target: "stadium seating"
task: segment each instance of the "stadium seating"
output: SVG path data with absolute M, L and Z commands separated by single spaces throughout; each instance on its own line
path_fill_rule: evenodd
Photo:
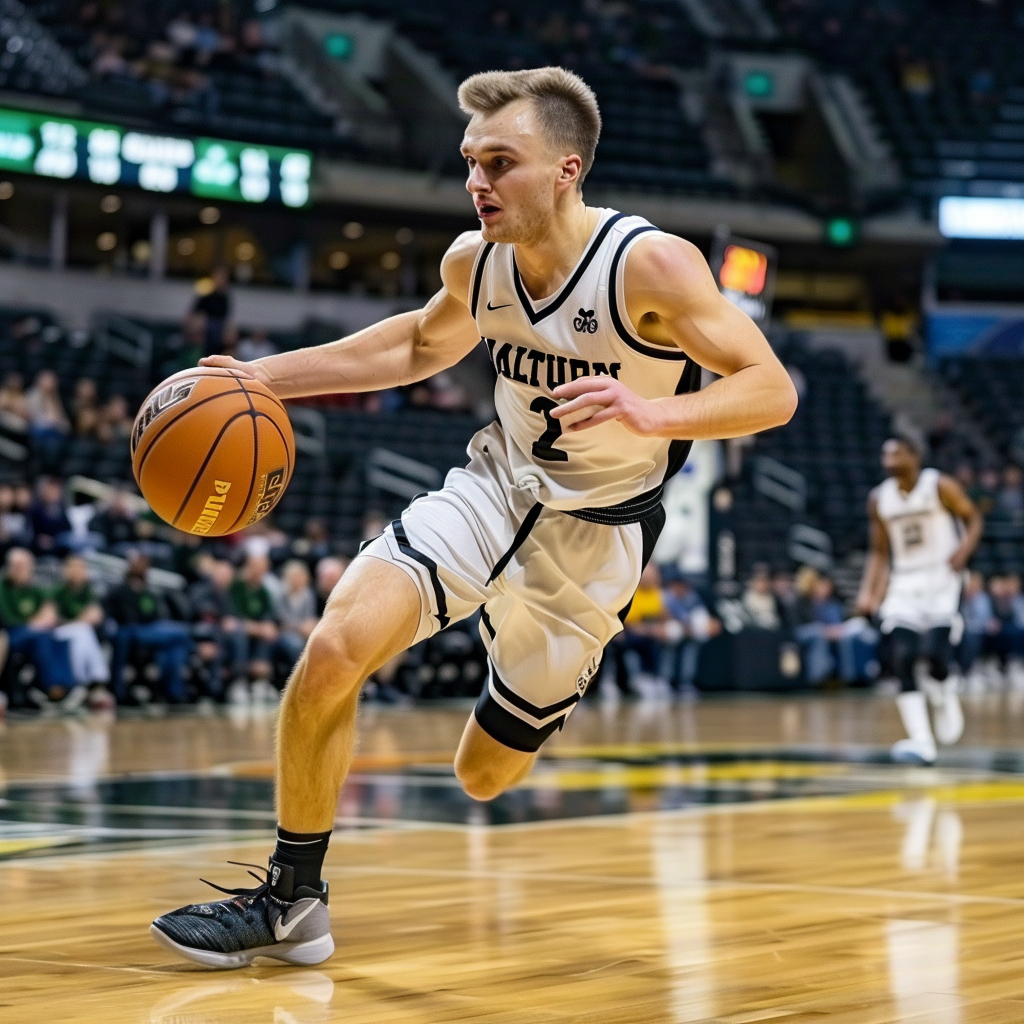
M 191 25 L 215 9 L 212 5 L 155 3 L 127 0 L 108 5 L 81 4 L 74 0 L 30 0 L 25 6 L 29 25 L 46 29 L 70 71 L 52 69 L 29 76 L 16 67 L 6 70 L 0 57 L 0 87 L 54 95 L 73 94 L 96 116 L 144 118 L 165 129 L 240 138 L 272 144 L 310 147 L 343 155 L 358 156 L 361 148 L 336 130 L 331 117 L 313 109 L 293 85 L 279 73 L 272 45 L 261 37 L 257 26 L 247 38 L 244 19 L 253 13 L 248 5 L 231 5 L 231 32 L 220 31 L 221 46 L 205 58 L 189 46 L 170 46 L 167 27 L 184 13 L 192 16 Z M 22 6 L 15 0 L 5 0 L 8 5 Z
M 786 537 L 792 524 L 803 523 L 824 531 L 831 537 L 835 558 L 840 561 L 855 551 L 863 551 L 867 541 L 866 503 L 869 490 L 880 481 L 879 451 L 889 428 L 888 417 L 870 395 L 842 353 L 809 350 L 795 331 L 777 350 L 784 363 L 801 371 L 807 387 L 795 416 L 788 425 L 759 435 L 746 464 L 746 476 L 737 484 L 734 517 L 740 573 L 744 576 L 755 562 L 786 565 Z M 759 455 L 766 455 L 803 474 L 807 484 L 807 512 L 793 512 L 754 489 L 752 469 Z
M 824 66 L 846 72 L 865 90 L 909 177 L 942 182 L 943 192 L 976 179 L 992 182 L 1024 180 L 1024 75 L 1019 57 L 1024 40 L 1024 12 L 1018 4 L 980 3 L 975 0 L 840 0 L 769 0 L 781 34 L 779 45 L 811 54 Z

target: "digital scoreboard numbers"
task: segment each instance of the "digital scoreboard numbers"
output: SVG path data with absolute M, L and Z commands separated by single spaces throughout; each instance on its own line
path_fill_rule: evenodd
M 205 138 L 178 137 L 128 130 L 112 125 L 0 108 L 0 168 L 52 178 L 87 180 L 101 185 L 135 187 L 158 193 L 186 192 L 200 197 L 251 203 L 279 202 L 295 209 L 309 204 L 312 155 L 309 151 Z

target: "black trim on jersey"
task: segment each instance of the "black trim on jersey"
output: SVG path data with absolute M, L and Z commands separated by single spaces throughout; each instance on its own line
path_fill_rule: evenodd
M 447 607 L 446 596 L 438 575 L 436 562 L 428 556 L 412 547 L 410 543 L 402 522 L 400 518 L 392 522 L 393 531 L 400 550 L 403 554 L 425 566 L 429 572 L 438 610 L 437 616 L 439 629 L 443 630 L 450 624 Z
M 669 445 L 667 469 L 662 482 L 666 482 L 680 471 L 685 463 L 692 447 L 692 440 L 675 439 Z M 693 393 L 700 390 L 702 373 L 700 365 L 691 360 L 687 364 L 682 373 L 675 392 L 676 395 Z
M 613 225 L 627 215 L 623 213 L 617 213 L 606 221 L 596 234 L 572 276 L 562 287 L 554 299 L 540 311 L 535 311 L 522 283 L 513 251 L 512 255 L 513 275 L 516 292 L 531 324 L 535 325 L 562 306 L 576 287 Z
M 494 566 L 487 581 L 487 585 L 491 583 L 503 572 L 514 555 L 525 541 L 532 530 L 544 507 L 541 503 L 537 502 L 529 510 L 518 529 L 510 546 Z
M 540 728 L 533 727 L 509 711 L 497 702 L 491 694 L 489 689 L 486 685 L 474 709 L 474 717 L 482 729 L 495 740 L 505 746 L 522 752 L 535 753 L 556 729 L 560 729 L 564 724 L 565 716 L 560 717 Z
M 471 314 L 475 319 L 477 311 L 483 273 L 486 262 L 491 251 L 494 247 L 495 243 L 489 242 L 484 247 L 478 259 L 473 285 L 471 301 Z
M 620 260 L 628 245 L 641 233 L 659 230 L 652 225 L 638 226 L 625 236 L 612 258 L 609 277 L 608 294 L 609 309 L 613 325 L 620 339 L 628 346 L 639 353 L 656 358 L 667 360 L 682 360 L 688 358 L 685 352 L 641 343 L 628 332 L 619 313 L 617 298 L 617 273 Z
M 666 513 L 664 507 L 659 504 L 656 510 L 640 522 L 642 537 L 642 548 L 641 573 L 652 557 L 654 549 L 666 522 Z M 618 615 L 619 619 L 624 623 L 633 602 L 633 595 Z

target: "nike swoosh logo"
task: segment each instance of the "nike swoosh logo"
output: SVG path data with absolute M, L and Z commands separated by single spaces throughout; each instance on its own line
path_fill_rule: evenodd
M 275 923 L 274 931 L 275 937 L 278 941 L 286 941 L 289 937 L 296 926 L 310 914 L 316 907 L 320 901 L 315 899 L 311 899 L 309 905 L 296 915 L 285 925 L 282 918 Z
M 497 306 L 492 306 L 489 300 L 486 306 L 488 311 L 493 311 L 504 308 L 509 308 L 512 304 L 510 303 Z

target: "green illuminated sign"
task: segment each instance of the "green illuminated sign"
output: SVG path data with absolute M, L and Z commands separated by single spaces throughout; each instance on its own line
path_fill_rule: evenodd
M 197 196 L 250 203 L 279 202 L 295 208 L 308 204 L 313 155 L 307 151 L 212 139 L 167 136 L 128 130 L 118 126 L 0 108 L 0 168 L 53 178 L 86 180 L 103 185 L 135 186 L 154 192 L 189 192 Z
M 343 33 L 330 33 L 323 38 L 324 51 L 333 59 L 340 60 L 347 60 L 351 58 L 354 52 L 355 44 L 353 37 Z
M 825 227 L 826 240 L 832 245 L 838 247 L 847 247 L 856 243 L 858 235 L 858 225 L 852 219 L 843 217 L 835 217 L 827 221 Z
M 748 95 L 757 98 L 765 98 L 771 96 L 774 91 L 774 82 L 772 77 L 769 73 L 762 71 L 751 71 L 745 76 L 745 88 Z

